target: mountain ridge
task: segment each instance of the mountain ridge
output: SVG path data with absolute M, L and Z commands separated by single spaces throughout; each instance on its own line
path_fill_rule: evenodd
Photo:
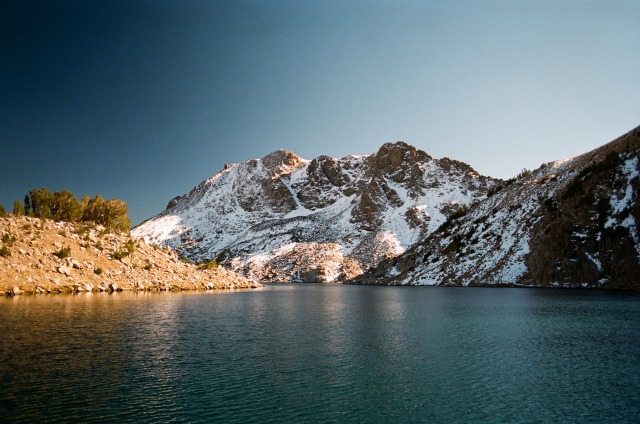
M 185 195 L 171 199 L 166 210 L 131 231 L 152 243 L 167 244 L 194 261 L 212 259 L 255 280 L 289 282 L 344 282 L 364 284 L 489 285 L 639 288 L 635 275 L 640 275 L 639 209 L 638 204 L 640 126 L 609 143 L 574 158 L 552 161 L 507 181 L 478 174 L 470 165 L 448 158 L 437 159 L 404 142 L 385 143 L 374 154 L 339 157 L 319 156 L 309 161 L 284 148 L 259 159 L 228 165 Z
M 262 158 L 229 165 L 197 186 L 187 194 L 173 199 L 166 210 L 135 228 L 132 232 L 152 243 L 168 244 L 193 261 L 214 258 L 235 270 L 257 279 L 268 281 L 345 281 L 374 266 L 386 256 L 398 256 L 422 236 L 434 230 L 459 205 L 473 202 L 484 196 L 500 180 L 480 175 L 468 165 L 447 158 L 436 159 L 404 142 L 386 143 L 371 155 L 351 155 L 340 158 L 320 156 L 311 160 L 303 159 L 288 150 L 279 150 Z M 283 268 L 280 255 L 289 255 L 292 251 L 287 246 L 305 250 L 306 254 Z M 336 260 L 330 265 L 319 263 L 327 251 L 332 251 Z
M 485 285 L 497 284 L 552 287 L 640 288 L 640 241 L 638 236 L 640 173 L 638 158 L 640 150 L 640 126 L 607 144 L 573 158 L 547 163 L 515 180 L 470 209 L 465 215 L 453 220 L 448 228 L 441 228 L 393 260 L 384 262 L 360 277 L 356 282 L 374 284 Z

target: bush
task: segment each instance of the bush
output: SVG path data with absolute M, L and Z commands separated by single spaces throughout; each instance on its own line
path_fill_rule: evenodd
M 149 263 L 145 265 L 144 268 L 145 270 L 150 271 L 152 268 L 153 267 L 152 264 Z
M 56 256 L 61 259 L 63 259 L 69 257 L 71 254 L 71 248 L 68 246 L 64 247 L 63 247 L 59 250 L 53 253 Z
M 213 269 L 218 267 L 218 264 L 216 260 L 212 260 L 208 262 L 207 262 L 205 266 L 205 269 Z
M 88 228 L 85 226 L 80 226 L 73 232 L 76 234 L 80 236 L 86 235 L 88 232 Z
M 95 269 L 94 268 L 94 273 L 97 275 L 101 275 L 103 273 L 103 269 L 99 267 Z
M 2 204 L 0 202 L 0 217 L 2 217 L 6 216 L 6 211 Z
M 130 254 L 134 253 L 135 249 L 135 245 L 133 239 L 129 239 L 125 245 L 125 248 L 129 254 Z
M 1 239 L 2 243 L 8 246 L 12 245 L 17 239 L 15 235 L 13 236 L 7 233 L 4 233 Z
M 531 172 L 529 169 L 525 168 L 523 168 L 520 173 L 516 176 L 516 180 L 517 178 L 518 180 L 528 176 L 532 173 Z
M 119 251 L 115 251 L 112 255 L 112 259 L 119 260 L 120 260 L 128 256 L 129 256 L 129 252 L 126 250 L 117 250 Z
M 11 252 L 10 251 L 6 246 L 2 246 L 2 248 L 0 248 L 0 257 L 7 258 L 11 256 Z

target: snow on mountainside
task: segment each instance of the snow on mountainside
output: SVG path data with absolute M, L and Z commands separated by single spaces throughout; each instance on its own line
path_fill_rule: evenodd
M 462 214 L 456 215 L 400 256 L 383 262 L 358 279 L 360 283 L 395 284 L 466 285 L 500 284 L 538 286 L 629 288 L 640 289 L 640 240 L 638 229 L 640 222 L 640 126 L 601 148 L 571 159 L 545 164 L 533 172 L 524 172 L 515 179 L 500 184 L 489 192 L 489 196 Z
M 337 158 L 321 156 L 312 160 L 305 160 L 286 150 L 279 150 L 263 158 L 230 165 L 183 196 L 172 199 L 166 210 L 132 230 L 132 235 L 144 237 L 150 243 L 170 245 L 183 256 L 195 261 L 215 259 L 250 277 L 265 281 L 343 281 L 354 277 L 375 266 L 384 259 L 396 257 L 440 227 L 451 213 L 462 205 L 477 202 L 501 181 L 480 175 L 466 164 L 446 158 L 436 159 L 404 142 L 386 143 L 375 154 Z

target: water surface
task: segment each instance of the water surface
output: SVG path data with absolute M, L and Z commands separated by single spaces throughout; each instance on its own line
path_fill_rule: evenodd
M 0 422 L 67 422 L 71 421 L 264 423 L 273 422 L 433 422 L 498 422 L 521 423 L 550 422 L 640 422 L 640 295 L 632 293 L 572 290 L 348 286 L 291 284 L 250 291 L 191 293 L 134 293 L 0 297 Z

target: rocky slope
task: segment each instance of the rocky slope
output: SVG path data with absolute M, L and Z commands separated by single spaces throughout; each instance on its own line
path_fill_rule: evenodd
M 640 222 L 640 162 L 640 126 L 601 148 L 571 159 L 545 164 L 533 172 L 523 174 L 513 181 L 505 182 L 491 190 L 490 196 L 472 206 L 462 215 L 449 220 L 402 255 L 384 262 L 358 279 L 359 283 L 390 284 L 468 285 L 498 284 L 536 286 L 624 288 L 640 289 L 640 240 L 638 229 Z
M 384 144 L 375 154 L 340 158 L 321 156 L 312 160 L 305 160 L 286 150 L 277 151 L 263 158 L 230 165 L 186 194 L 170 201 L 166 210 L 131 231 L 137 237 L 144 237 L 148 242 L 172 247 L 182 256 L 198 261 L 214 258 L 251 278 L 263 281 L 346 281 L 377 265 L 383 259 L 396 257 L 437 229 L 459 205 L 475 203 L 484 197 L 501 181 L 479 175 L 469 165 L 446 158 L 436 159 L 402 142 Z
M 88 291 L 155 290 L 195 290 L 243 288 L 252 288 L 260 285 L 221 267 L 206 269 L 182 262 L 173 251 L 148 245 L 142 239 L 133 239 L 126 233 L 105 233 L 101 227 L 88 228 L 83 225 L 8 215 L 0 219 L 0 294 L 80 292 Z

